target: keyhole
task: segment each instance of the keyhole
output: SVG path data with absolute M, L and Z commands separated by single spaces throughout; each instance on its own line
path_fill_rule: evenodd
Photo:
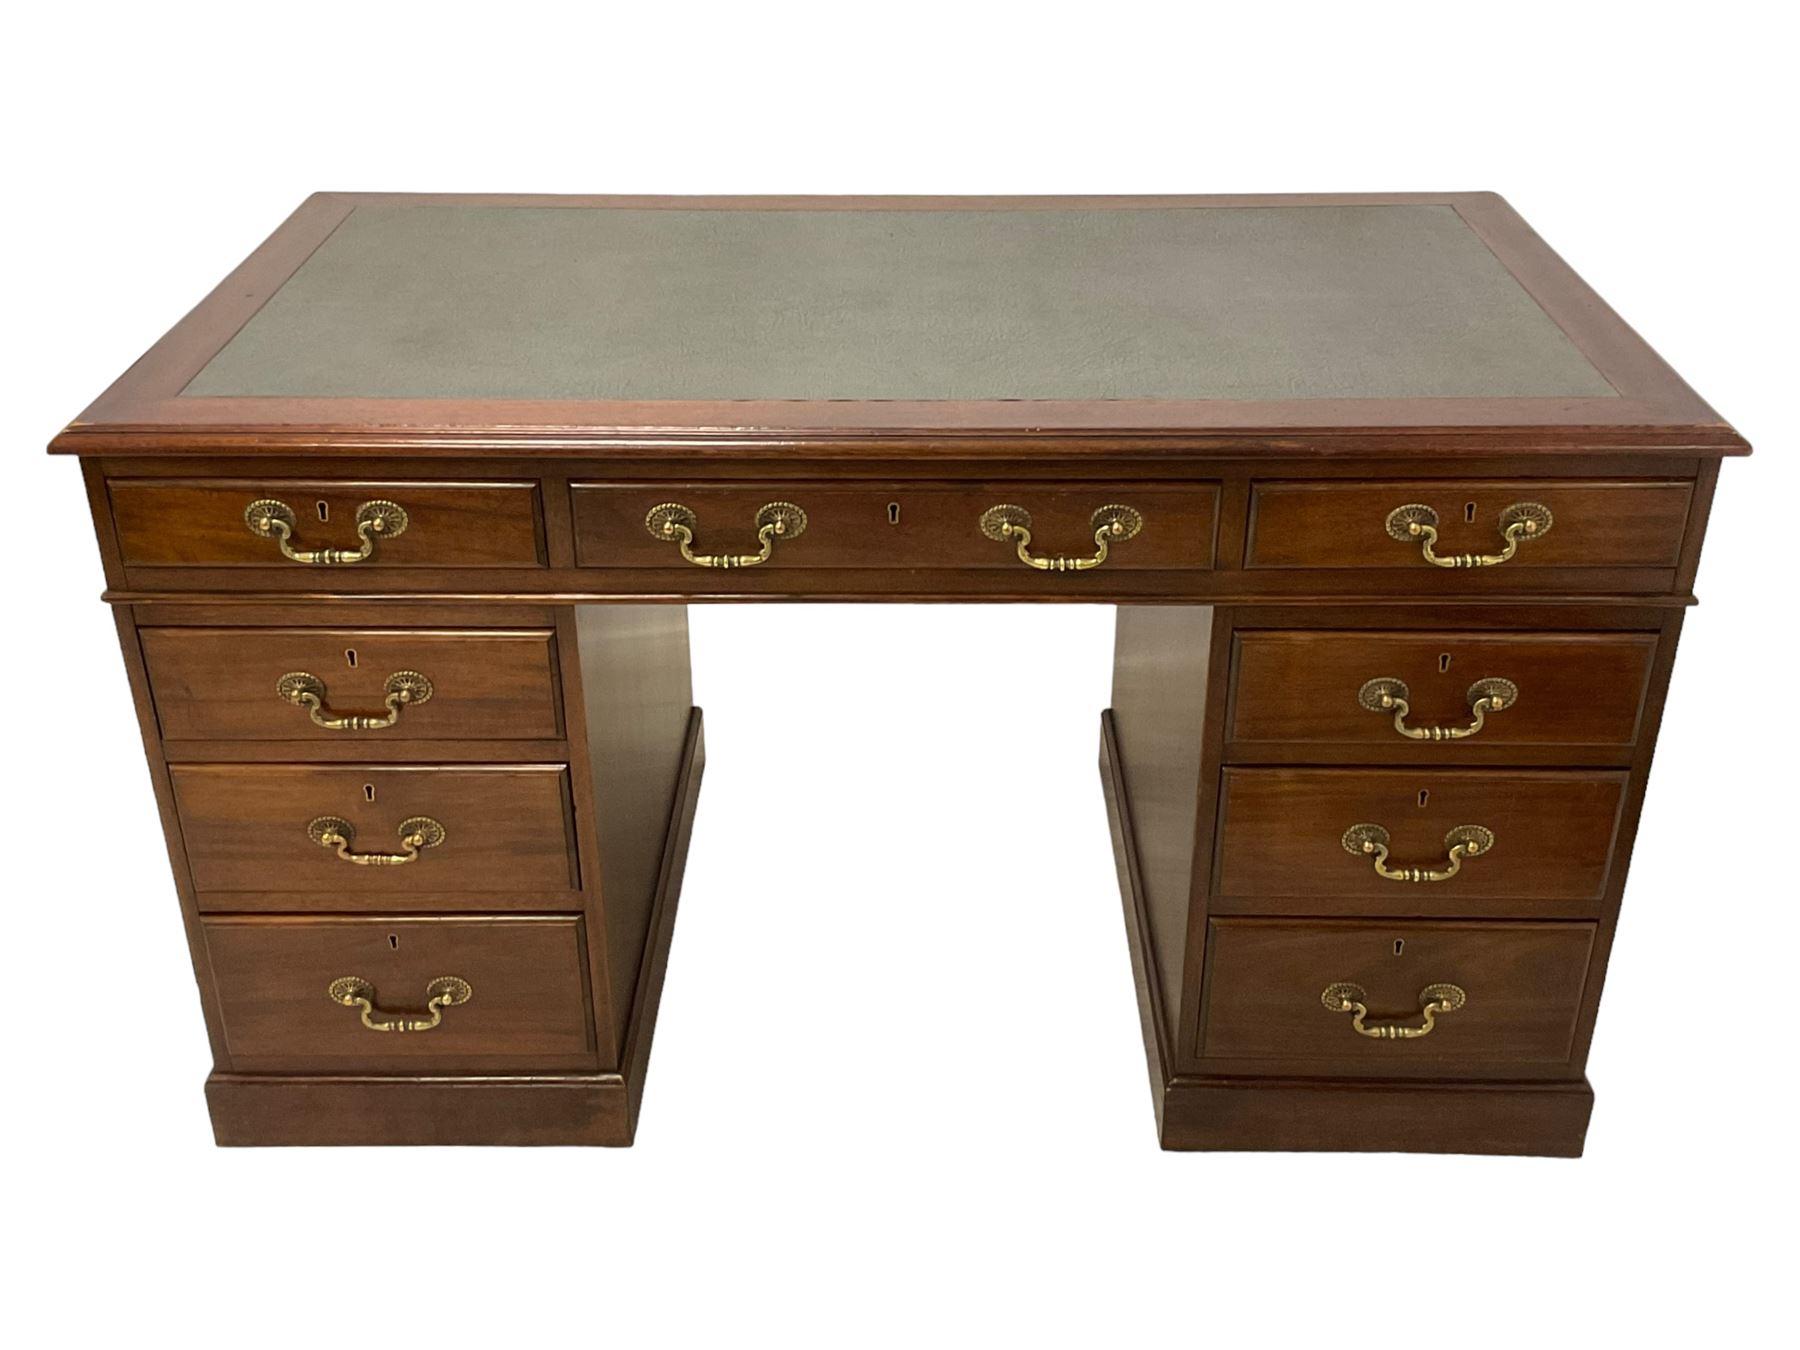
M 347 664 L 350 668 L 355 668 L 358 663 L 358 655 L 356 649 L 346 649 L 344 654 Z
M 1452 659 L 1451 654 L 1447 653 L 1441 653 L 1438 658 L 1438 668 L 1441 673 L 1447 673 L 1450 667 Z
M 1466 503 L 1464 508 L 1465 522 L 1469 523 L 1473 523 L 1475 519 L 1477 507 L 1475 502 L 1471 501 Z
M 391 933 L 387 935 L 387 940 L 391 950 L 397 950 L 398 946 L 398 935 Z M 1398 951 L 1398 942 L 1395 949 Z
M 366 782 L 363 786 L 363 791 L 365 798 L 368 803 L 374 803 L 376 796 L 375 784 Z
M 889 502 L 886 509 L 888 523 L 892 526 L 897 526 L 900 519 L 900 506 L 898 502 Z
M 1426 808 L 1429 797 L 1429 789 L 1422 789 L 1418 792 L 1417 801 L 1418 808 Z
M 1395 939 L 1393 946 L 1393 954 L 1397 957 L 1403 954 L 1405 944 L 1404 939 Z
M 325 500 L 320 500 L 315 503 L 318 517 L 321 522 L 327 522 L 329 519 L 329 505 Z

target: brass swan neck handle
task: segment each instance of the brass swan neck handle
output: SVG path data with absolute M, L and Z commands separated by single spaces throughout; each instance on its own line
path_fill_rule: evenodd
M 442 976 L 432 979 L 426 986 L 427 1003 L 424 1015 L 384 1012 L 375 1006 L 376 991 L 374 985 L 360 977 L 346 976 L 332 981 L 326 991 L 332 1002 L 360 1009 L 361 1024 L 371 1031 L 389 1033 L 423 1032 L 433 1030 L 442 1024 L 444 1009 L 468 1003 L 474 994 L 469 981 L 456 976 Z
M 805 531 L 809 522 L 805 511 L 793 503 L 776 501 L 764 504 L 756 513 L 755 522 L 760 550 L 754 554 L 696 554 L 692 548 L 699 517 L 695 511 L 681 503 L 663 503 L 652 508 L 645 519 L 646 531 L 655 538 L 676 543 L 682 558 L 692 565 L 709 568 L 726 569 L 750 567 L 768 562 L 773 555 L 776 541 L 798 539 Z
M 1391 1023 L 1367 1024 L 1369 995 L 1362 986 L 1348 982 L 1334 982 L 1322 991 L 1321 1002 L 1328 1011 L 1351 1014 L 1353 1028 L 1358 1035 L 1374 1039 L 1393 1040 L 1420 1039 L 1432 1033 L 1438 1017 L 1461 1009 L 1467 1002 L 1466 992 L 1459 986 L 1447 983 L 1430 983 L 1420 991 L 1419 1002 L 1424 1021 L 1418 1026 Z
M 297 671 L 283 674 L 276 684 L 276 694 L 285 701 L 307 709 L 312 723 L 324 729 L 357 731 L 383 729 L 397 725 L 403 708 L 427 703 L 435 692 L 432 681 L 417 671 L 397 671 L 389 676 L 383 686 L 386 714 L 382 716 L 332 713 L 325 705 L 327 693 L 325 682 L 309 672 Z
M 1451 569 L 1492 567 L 1505 563 L 1515 557 L 1521 542 L 1544 537 L 1552 527 L 1554 519 L 1548 508 L 1537 502 L 1516 502 L 1500 512 L 1499 523 L 1503 544 L 1501 553 L 1442 555 L 1435 552 L 1440 516 L 1434 508 L 1420 503 L 1405 504 L 1392 510 L 1385 519 L 1385 528 L 1390 537 L 1402 542 L 1418 542 L 1423 560 L 1437 567 Z
M 983 535 L 996 541 L 1013 543 L 1018 560 L 1036 570 L 1050 572 L 1085 571 L 1099 567 L 1107 561 L 1112 546 L 1134 538 L 1144 528 L 1143 515 L 1132 507 L 1116 504 L 1102 505 L 1091 514 L 1090 521 L 1096 552 L 1087 557 L 1033 555 L 1030 550 L 1032 539 L 1032 516 L 1025 508 L 1008 504 L 998 504 L 987 509 L 979 518 L 978 525 Z
M 361 547 L 354 549 L 332 548 L 296 549 L 292 542 L 297 523 L 296 512 L 286 504 L 276 499 L 260 499 L 249 503 L 244 512 L 245 523 L 252 534 L 276 540 L 282 556 L 294 562 L 311 565 L 338 565 L 364 562 L 374 558 L 377 538 L 393 539 L 402 535 L 408 527 L 409 517 L 404 508 L 392 501 L 374 500 L 362 503 L 355 512 L 355 528 Z
M 1358 691 L 1358 703 L 1366 710 L 1391 714 L 1395 731 L 1412 740 L 1441 741 L 1466 739 L 1479 733 L 1485 725 L 1487 716 L 1513 706 L 1519 698 L 1519 688 L 1511 681 L 1498 677 L 1483 678 L 1470 685 L 1465 695 L 1473 718 L 1467 726 L 1408 727 L 1406 719 L 1410 712 L 1410 691 L 1405 682 L 1397 678 L 1383 676 L 1366 681 Z
M 308 837 L 322 847 L 333 850 L 339 859 L 359 866 L 396 866 L 414 863 L 420 858 L 422 850 L 441 845 L 447 836 L 444 826 L 430 817 L 418 816 L 403 820 L 397 828 L 403 852 L 397 853 L 358 853 L 351 850 L 356 831 L 349 821 L 339 817 L 321 816 L 310 821 L 307 827 Z
M 1352 855 L 1371 857 L 1376 875 L 1393 881 L 1415 883 L 1431 883 L 1446 882 L 1458 875 L 1466 858 L 1473 858 L 1491 851 L 1495 844 L 1493 831 L 1478 825 L 1456 826 L 1445 835 L 1444 843 L 1447 851 L 1447 866 L 1439 868 L 1421 867 L 1390 868 L 1387 864 L 1391 842 L 1390 832 L 1378 824 L 1360 823 L 1350 827 L 1341 838 L 1341 846 Z

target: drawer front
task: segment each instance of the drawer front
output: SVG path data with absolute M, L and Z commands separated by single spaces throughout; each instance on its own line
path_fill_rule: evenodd
M 142 628 L 139 633 L 161 733 L 166 740 L 359 741 L 375 748 L 394 741 L 440 739 L 544 739 L 561 737 L 553 635 L 549 630 L 475 631 L 274 628 L 170 628 Z
M 1628 775 L 1616 771 L 1409 770 L 1226 768 L 1213 910 L 1236 912 L 1458 916 L 1500 912 L 1487 907 L 1503 902 L 1526 912 L 1587 917 L 1598 913 Z M 1390 879 L 1377 873 L 1374 854 L 1346 847 L 1346 832 L 1359 825 L 1376 826 L 1387 834 L 1388 870 L 1418 868 L 1444 873 L 1453 867 L 1448 833 L 1469 825 L 1492 832 L 1492 846 L 1462 860 L 1448 880 L 1414 882 Z
M 1454 1071 L 1454 1065 L 1557 1065 L 1569 1061 L 1596 927 L 1585 923 L 1328 923 L 1223 918 L 1210 924 L 1202 1055 L 1214 1058 L 1296 1061 L 1401 1073 L 1423 1062 L 1438 1072 Z M 1347 983 L 1363 992 L 1345 991 L 1367 1009 L 1364 1027 L 1422 1027 L 1428 987 L 1448 983 L 1464 992 L 1461 1007 L 1435 1015 L 1431 1032 L 1416 1039 L 1360 1035 L 1338 999 L 1327 1007 L 1326 988 Z
M 577 483 L 572 486 L 577 562 L 587 568 L 688 568 L 673 538 L 652 534 L 645 524 L 652 509 L 666 502 L 688 507 L 694 517 L 692 552 L 698 555 L 757 555 L 759 511 L 768 502 L 789 501 L 805 512 L 804 532 L 776 540 L 766 568 L 863 568 L 1024 569 L 1013 542 L 983 534 L 982 517 L 992 506 L 1017 506 L 1029 515 L 1030 552 L 1047 557 L 1092 558 L 1096 553 L 1094 512 L 1113 503 L 1130 507 L 1143 521 L 1138 534 L 1111 544 L 1104 569 L 1208 569 L 1214 565 L 1218 491 L 1212 485 L 1142 486 L 1068 483 L 857 487 L 808 483 L 758 485 Z
M 1352 631 L 1271 631 L 1239 633 L 1233 667 L 1228 738 L 1239 744 L 1318 743 L 1388 749 L 1421 745 L 1395 726 L 1395 707 L 1383 706 L 1382 695 L 1407 704 L 1401 723 L 1411 731 L 1467 732 L 1480 723 L 1472 735 L 1423 742 L 1424 755 L 1452 760 L 1461 746 L 1631 747 L 1636 741 L 1657 641 L 1653 633 L 1586 634 Z
M 1549 509 L 1551 525 L 1541 536 L 1524 537 L 1503 568 L 1674 568 L 1678 561 L 1693 487 L 1686 481 L 1607 482 L 1524 479 L 1520 480 L 1355 482 L 1267 482 L 1254 485 L 1245 565 L 1250 568 L 1391 569 L 1441 570 L 1423 559 L 1419 538 L 1394 538 L 1386 524 L 1395 509 L 1419 503 L 1437 513 L 1437 555 L 1498 555 L 1504 547 L 1502 515 L 1514 503 L 1535 503 Z
M 239 1071 L 466 1071 L 582 1068 L 593 1064 L 582 923 L 577 917 L 466 918 L 434 916 L 359 918 L 206 918 L 201 922 L 231 1064 Z M 431 1022 L 434 982 L 448 977 L 465 982 L 469 997 L 439 1007 L 437 1025 L 401 1033 L 365 1027 L 362 1008 L 341 998 L 367 997 L 371 1023 Z M 357 988 L 328 993 L 337 981 L 360 981 Z
M 245 511 L 255 502 L 278 501 L 293 514 L 287 545 L 297 553 L 362 550 L 357 514 L 368 502 L 393 502 L 405 511 L 404 529 L 368 532 L 373 541 L 368 558 L 334 564 L 368 569 L 402 567 L 539 567 L 544 561 L 537 487 L 529 482 L 460 483 L 407 481 L 110 479 L 108 489 L 122 559 L 126 566 L 316 568 L 283 555 L 280 538 L 252 530 Z
M 563 765 L 490 766 L 175 764 L 169 768 L 193 883 L 200 892 L 253 892 L 332 896 L 335 904 L 392 894 L 450 895 L 489 892 L 567 893 L 576 886 L 568 776 Z M 415 849 L 417 857 L 405 863 L 376 865 L 347 862 L 327 840 L 344 836 L 311 828 L 314 821 L 338 819 L 352 827 L 346 851 L 357 855 L 408 856 L 399 825 L 422 817 L 442 826 L 442 841 Z

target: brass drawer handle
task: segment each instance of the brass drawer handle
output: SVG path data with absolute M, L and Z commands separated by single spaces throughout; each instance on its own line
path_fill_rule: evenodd
M 432 818 L 421 816 L 406 819 L 397 826 L 403 852 L 394 854 L 352 852 L 350 847 L 355 835 L 354 827 L 345 819 L 321 815 L 307 825 L 308 836 L 317 844 L 335 851 L 338 858 L 361 866 L 395 866 L 409 864 L 418 860 L 422 850 L 442 844 L 446 837 L 445 827 Z
M 442 1023 L 444 1009 L 468 1003 L 474 991 L 468 981 L 456 976 L 443 976 L 432 979 L 426 986 L 427 1004 L 425 1017 L 378 1011 L 373 1004 L 377 992 L 371 982 L 349 975 L 335 980 L 328 987 L 327 992 L 332 1001 L 348 1007 L 360 1007 L 361 1024 L 370 1031 L 403 1033 L 430 1031 Z
M 284 674 L 277 682 L 276 693 L 285 701 L 307 709 L 313 723 L 325 729 L 358 731 L 387 728 L 396 724 L 404 707 L 425 704 L 433 696 L 434 688 L 427 676 L 415 671 L 398 671 L 389 676 L 383 686 L 387 711 L 385 716 L 335 715 L 325 708 L 326 687 L 324 681 L 309 672 L 300 671 Z
M 259 499 L 246 506 L 244 517 L 250 532 L 262 538 L 275 538 L 282 556 L 292 561 L 313 565 L 331 565 L 363 562 L 373 557 L 377 537 L 392 539 L 403 535 L 409 523 L 408 513 L 395 502 L 376 500 L 362 503 L 355 513 L 355 528 L 362 545 L 357 549 L 295 549 L 291 541 L 298 520 L 293 509 L 279 500 Z
M 1467 995 L 1461 987 L 1447 983 L 1433 983 L 1420 990 L 1419 1001 L 1424 1020 L 1422 1025 L 1414 1026 L 1385 1023 L 1372 1026 L 1366 1025 L 1368 995 L 1363 987 L 1348 981 L 1329 984 L 1321 993 L 1321 1002 L 1328 1011 L 1352 1014 L 1352 1026 L 1359 1035 L 1376 1039 L 1419 1039 L 1434 1031 L 1437 1016 L 1458 1010 L 1467 1003 Z
M 1477 568 L 1501 565 L 1514 557 L 1522 541 L 1540 538 L 1549 532 L 1553 524 L 1553 516 L 1548 508 L 1536 502 L 1519 502 L 1506 507 L 1498 519 L 1505 548 L 1498 554 L 1469 554 L 1441 556 L 1433 552 L 1438 536 L 1439 513 L 1430 506 L 1416 503 L 1397 507 L 1386 516 L 1385 527 L 1391 537 L 1402 542 L 1420 541 L 1422 558 L 1427 562 L 1441 568 Z
M 1036 570 L 1057 572 L 1091 570 L 1107 562 L 1111 544 L 1126 542 L 1141 532 L 1144 522 L 1141 513 L 1129 506 L 1110 504 L 1098 508 L 1089 519 L 1097 552 L 1091 557 L 1035 556 L 1030 553 L 1032 517 L 1028 511 L 1016 505 L 1000 504 L 988 508 L 979 518 L 978 525 L 983 535 L 999 542 L 1014 542 L 1018 559 Z
M 1408 685 L 1395 677 L 1378 677 L 1364 683 L 1358 693 L 1358 702 L 1366 710 L 1392 714 L 1394 730 L 1408 739 L 1435 741 L 1458 740 L 1474 736 L 1483 729 L 1488 714 L 1500 712 L 1516 703 L 1520 692 L 1511 681 L 1497 677 L 1484 678 L 1471 685 L 1465 693 L 1474 719 L 1468 726 L 1408 727 L 1404 721 L 1410 710 Z
M 693 565 L 710 568 L 739 568 L 760 565 L 772 557 L 776 539 L 797 539 L 807 530 L 808 518 L 801 508 L 791 503 L 776 501 L 761 506 L 755 518 L 760 551 L 755 554 L 696 555 L 691 549 L 699 518 L 692 509 L 679 503 L 665 503 L 654 506 L 645 518 L 645 528 L 655 538 L 677 543 L 682 558 Z
M 1445 835 L 1444 841 L 1448 857 L 1448 866 L 1439 869 L 1414 867 L 1394 869 L 1387 866 L 1391 837 L 1388 830 L 1378 824 L 1360 823 L 1350 827 L 1341 838 L 1342 847 L 1352 855 L 1372 857 L 1375 872 L 1383 878 L 1403 882 L 1445 882 L 1456 876 L 1461 869 L 1463 860 L 1487 853 L 1494 847 L 1495 837 L 1492 831 L 1480 825 L 1456 826 Z

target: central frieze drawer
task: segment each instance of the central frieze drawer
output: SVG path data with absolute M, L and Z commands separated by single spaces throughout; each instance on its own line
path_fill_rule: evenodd
M 564 765 L 469 766 L 232 764 L 175 764 L 169 768 L 193 885 L 201 892 L 303 892 L 340 897 L 497 892 L 566 892 L 577 886 L 568 775 Z
M 559 738 L 562 734 L 551 630 L 473 631 L 294 628 L 167 628 L 141 628 L 139 634 L 161 733 L 166 740 L 283 740 L 380 745 L 399 740 Z
M 1017 554 L 1017 536 L 997 537 L 997 526 L 984 533 L 983 518 L 996 507 L 1015 507 L 1029 516 L 1029 553 L 1046 559 L 1092 559 L 1096 554 L 1097 513 L 1122 505 L 1142 523 L 1136 533 L 1109 543 L 1104 569 L 1205 569 L 1213 567 L 1219 494 L 1211 484 L 1141 486 L 1053 483 L 846 487 L 840 484 L 772 482 L 767 485 L 585 483 L 572 484 L 577 563 L 584 567 L 687 568 L 675 534 L 656 528 L 652 513 L 663 504 L 685 508 L 692 518 L 690 551 L 698 557 L 746 559 L 761 553 L 759 518 L 765 507 L 792 504 L 805 516 L 802 530 L 778 533 L 763 568 L 831 568 L 1025 569 Z
M 440 1072 L 558 1070 L 592 1066 L 582 920 L 572 916 L 464 918 L 449 916 L 348 918 L 247 918 L 214 916 L 201 921 L 231 1066 L 240 1071 L 301 1072 Z
M 297 479 L 114 479 L 106 484 L 121 556 L 126 567 L 270 567 L 332 575 L 347 567 L 365 571 L 405 567 L 536 567 L 544 565 L 541 517 L 536 483 Z
M 1423 556 L 1424 537 L 1410 532 L 1410 523 L 1430 524 L 1437 536 L 1431 550 L 1441 558 L 1487 558 L 1481 569 L 1588 568 L 1674 568 L 1678 563 L 1693 485 L 1684 481 L 1588 481 L 1544 479 L 1263 482 L 1253 486 L 1246 568 L 1394 569 L 1439 570 Z M 1501 564 L 1510 524 L 1518 524 L 1516 551 Z
M 1429 1062 L 1434 1072 L 1454 1072 L 1457 1065 L 1553 1065 L 1567 1062 L 1582 1002 L 1595 927 L 1587 923 L 1343 923 L 1224 919 L 1209 924 L 1202 1054 L 1210 1058 L 1310 1061 L 1306 1066 L 1406 1073 L 1411 1066 Z M 1346 1000 L 1362 1004 L 1365 1032 L 1388 1028 L 1413 1035 L 1358 1033 Z M 1430 1030 L 1423 1035 L 1425 1005 L 1435 1004 Z
M 1591 918 L 1599 912 L 1628 774 L 1602 770 L 1413 770 L 1230 768 L 1224 770 L 1214 907 L 1215 912 L 1412 914 L 1432 916 L 1480 915 L 1502 901 L 1513 911 Z M 1417 881 L 1384 876 L 1377 866 L 1391 873 L 1425 873 Z M 1365 844 L 1385 846 L 1385 858 Z

